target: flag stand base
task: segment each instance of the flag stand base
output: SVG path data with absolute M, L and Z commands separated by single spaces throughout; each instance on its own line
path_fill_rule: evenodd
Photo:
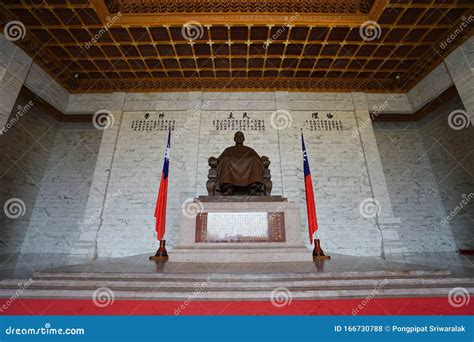
M 330 259 L 330 256 L 326 256 L 323 251 L 320 245 L 320 239 L 315 239 L 314 242 L 314 248 L 312 253 L 314 262 L 315 261 L 323 260 L 327 260 Z
M 160 243 L 159 247 L 155 255 L 154 256 L 150 256 L 149 259 L 151 261 L 164 261 L 168 260 L 168 256 L 167 251 L 165 247 L 166 243 L 166 240 L 161 240 Z

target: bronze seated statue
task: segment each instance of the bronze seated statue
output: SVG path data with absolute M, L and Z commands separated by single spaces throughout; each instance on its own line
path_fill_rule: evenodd
M 207 187 L 209 196 L 214 196 L 223 195 L 227 196 L 234 195 L 246 195 L 257 196 L 264 195 L 269 196 L 271 192 L 272 186 L 271 177 L 269 168 L 270 162 L 267 156 L 260 157 L 252 148 L 243 145 L 245 138 L 243 133 L 239 131 L 234 134 L 235 145 L 227 148 L 224 151 L 218 158 L 210 157 L 208 161 L 210 168 L 208 176 Z

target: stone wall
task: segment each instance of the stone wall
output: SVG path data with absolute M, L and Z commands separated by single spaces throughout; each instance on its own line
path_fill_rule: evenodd
M 58 126 L 50 149 L 46 167 L 31 216 L 28 231 L 24 239 L 22 253 L 29 253 L 69 253 L 79 234 L 79 226 L 84 216 L 94 168 L 97 161 L 97 155 L 100 144 L 101 132 L 95 129 L 88 124 L 63 124 Z
M 0 219 L 0 238 L 2 242 L 2 253 L 19 252 L 28 229 L 31 217 L 47 164 L 50 149 L 54 141 L 54 137 L 57 131 L 57 124 L 46 114 L 33 105 L 29 111 L 24 114 L 17 110 L 10 115 L 10 119 L 19 118 L 13 125 L 0 136 L 0 201 L 2 208 Z M 18 106 L 25 106 L 27 99 L 20 97 L 16 102 L 14 108 L 18 109 Z M 8 200 L 11 204 L 10 209 L 3 210 Z M 19 212 L 14 211 L 15 205 Z M 7 216 L 6 211 L 11 214 Z
M 18 252 L 25 253 L 69 253 L 78 234 L 78 227 L 83 218 L 98 152 L 102 132 L 95 129 L 89 124 L 59 124 L 37 108 L 33 103 L 32 107 L 20 115 L 13 111 L 8 122 L 13 122 L 0 138 L 0 173 L 0 202 L 3 207 L 9 201 L 17 204 L 24 214 L 17 217 L 9 217 L 6 213 L 13 213 L 4 209 L 0 218 L 0 238 L 5 246 L 1 252 L 8 253 Z M 24 99 L 20 97 L 15 105 L 25 107 Z M 11 121 L 13 117 L 19 117 L 15 122 Z
M 75 124 L 59 125 L 52 122 L 53 131 L 43 153 L 35 152 L 26 163 L 38 173 L 39 185 L 25 191 L 13 189 L 4 192 L 5 198 L 16 193 L 27 202 L 27 213 L 21 220 L 15 220 L 15 227 L 23 225 L 12 237 L 4 234 L 16 251 L 40 253 L 52 252 L 100 257 L 130 255 L 151 252 L 157 247 L 153 213 L 160 179 L 167 132 L 159 123 L 173 124 L 166 237 L 171 250 L 177 239 L 181 207 L 184 201 L 206 194 L 207 160 L 233 143 L 232 139 L 237 127 L 219 128 L 218 120 L 228 125 L 230 113 L 237 123 L 245 114 L 252 120 L 264 120 L 265 129 L 244 129 L 248 145 L 270 158 L 274 194 L 286 197 L 300 205 L 302 222 L 306 223 L 300 132 L 303 127 L 313 179 L 320 229 L 318 233 L 327 251 L 355 255 L 374 255 L 421 251 L 452 251 L 470 239 L 467 215 L 456 216 L 456 224 L 439 225 L 461 195 L 449 190 L 456 181 L 457 190 L 465 189 L 466 179 L 457 177 L 446 182 L 446 188 L 436 188 L 442 176 L 435 164 L 446 165 L 443 160 L 437 161 L 438 152 L 427 145 L 429 137 L 438 136 L 450 147 L 452 132 L 438 129 L 440 121 L 427 119 L 419 124 L 377 124 L 374 129 L 368 113 L 372 104 L 386 103 L 381 96 L 375 97 L 359 93 L 314 93 L 280 92 L 251 93 L 239 92 L 179 92 L 173 93 L 86 95 L 73 95 L 68 105 L 69 112 L 110 110 L 114 124 L 103 131 L 95 129 L 90 125 Z M 18 155 L 28 148 L 29 142 L 17 143 L 29 133 L 16 131 L 28 123 L 38 138 L 47 127 L 32 120 L 39 120 L 37 116 L 27 115 L 5 135 L 7 148 L 18 148 Z M 456 159 L 470 158 L 468 148 L 472 135 L 463 135 L 451 148 Z M 360 204 L 374 197 L 381 207 L 378 215 L 361 215 Z M 447 104 L 440 115 L 459 105 L 459 101 Z M 302 237 L 307 241 L 307 228 L 305 223 L 301 228 Z M 15 180 L 4 178 L 4 184 L 15 184 Z M 158 126 L 145 126 L 147 122 L 156 122 Z M 23 187 L 28 182 L 17 180 Z M 387 102 L 398 98 L 389 96 Z
M 449 125 L 448 115 L 455 110 L 465 110 L 461 98 L 457 97 L 443 104 L 443 105 L 419 122 L 420 132 L 427 155 L 430 161 L 436 183 L 446 215 L 441 222 L 441 226 L 449 226 L 458 248 L 474 249 L 474 151 L 474 128 L 470 126 L 462 129 L 453 129 L 454 125 Z
M 80 238 L 74 249 L 74 254 L 92 254 L 96 256 L 122 256 L 150 252 L 156 247 L 153 213 L 160 179 L 167 134 L 166 129 L 134 130 L 133 124 L 164 120 L 175 122 L 171 142 L 171 156 L 166 237 L 170 248 L 176 243 L 181 207 L 184 202 L 200 195 L 205 195 L 209 156 L 218 156 L 226 146 L 233 145 L 233 135 L 238 127 L 218 128 L 219 125 L 228 125 L 231 112 L 236 125 L 246 112 L 250 122 L 264 124 L 259 130 L 250 128 L 243 129 L 247 144 L 270 158 L 274 194 L 286 196 L 300 205 L 302 222 L 306 222 L 300 131 L 304 127 L 313 174 L 320 225 L 320 235 L 329 251 L 360 255 L 380 255 L 382 251 L 382 232 L 375 217 L 362 217 L 359 210 L 359 204 L 374 195 L 374 186 L 369 179 L 369 166 L 373 172 L 376 165 L 368 165 L 365 153 L 369 153 L 369 143 L 360 139 L 359 130 L 372 130 L 367 108 L 363 112 L 366 116 L 364 120 L 357 118 L 352 94 L 266 92 L 259 93 L 226 92 L 182 92 L 178 93 L 132 94 L 115 94 L 123 98 L 122 103 L 98 96 L 73 96 L 68 111 L 82 110 L 87 107 L 110 110 L 112 103 L 116 106 L 112 111 L 115 125 L 105 131 L 98 159 L 108 166 L 107 176 L 97 163 L 86 215 L 81 228 Z M 271 117 L 275 113 L 288 119 L 286 127 L 279 127 L 278 119 Z M 301 229 L 302 235 L 307 242 L 307 228 L 305 224 Z M 311 130 L 311 121 L 323 125 L 318 129 Z M 319 119 L 312 119 L 315 111 L 319 113 Z M 86 220 L 98 212 L 97 219 Z
M 0 129 L 3 128 L 12 110 L 14 110 L 14 106 L 21 88 L 26 78 L 32 63 L 32 59 L 20 48 L 15 45 L 10 41 L 6 39 L 4 35 L 0 33 Z
M 461 248 L 473 248 L 474 231 L 472 229 L 474 221 L 474 156 L 472 149 L 474 138 L 474 132 L 471 127 L 456 131 L 449 126 L 448 116 L 453 110 L 464 109 L 460 98 L 456 97 L 442 105 L 435 111 L 416 123 L 376 123 L 374 126 L 394 214 L 402 220 L 399 229 L 399 236 L 409 252 L 429 252 L 452 251 Z
M 412 253 L 422 251 L 428 252 L 443 251 L 454 251 L 455 247 L 453 236 L 449 226 L 443 228 L 440 223 L 445 214 L 445 210 L 442 203 L 436 180 L 433 174 L 429 158 L 426 153 L 421 134 L 417 123 L 376 123 L 375 131 L 393 210 L 396 216 L 400 218 L 401 222 L 398 229 L 399 236 L 408 252 Z

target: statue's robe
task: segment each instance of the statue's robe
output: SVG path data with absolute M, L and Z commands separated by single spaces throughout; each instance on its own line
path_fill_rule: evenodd
M 247 186 L 254 183 L 263 183 L 263 175 L 264 169 L 259 156 L 252 148 L 242 145 L 236 145 L 231 147 L 226 148 L 222 154 L 218 157 L 217 174 L 218 182 L 221 184 L 231 184 L 235 186 Z

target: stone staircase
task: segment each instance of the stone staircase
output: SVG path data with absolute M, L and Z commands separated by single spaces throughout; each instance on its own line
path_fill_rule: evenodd
M 183 300 L 191 298 L 202 300 L 267 300 L 280 293 L 291 295 L 291 299 L 321 299 L 364 298 L 368 296 L 385 297 L 447 297 L 450 290 L 456 287 L 461 287 L 474 294 L 474 278 L 463 275 L 454 275 L 450 271 L 424 270 L 408 270 L 398 271 L 378 270 L 380 271 L 305 272 L 295 272 L 225 273 L 198 272 L 192 273 L 137 273 L 127 272 L 123 273 L 101 272 L 45 272 L 34 274 L 31 281 L 23 285 L 26 279 L 8 279 L 0 281 L 0 298 L 9 298 L 18 293 L 19 288 L 25 288 L 20 294 L 21 298 L 66 298 L 91 299 L 95 290 L 100 288 L 112 292 L 115 299 Z

